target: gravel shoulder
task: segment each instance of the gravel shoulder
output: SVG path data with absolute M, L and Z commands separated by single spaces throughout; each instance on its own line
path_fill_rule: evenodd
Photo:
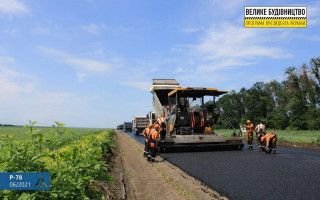
M 170 199 L 174 200 L 187 199 L 204 199 L 202 200 L 213 199 L 217 200 L 228 199 L 225 197 L 221 197 L 218 193 L 203 185 L 199 181 L 188 175 L 159 156 L 157 156 L 156 161 L 153 163 L 148 162 L 143 156 L 143 145 L 138 142 L 126 134 L 120 131 L 115 131 L 123 169 L 127 196 L 127 199 L 137 200 L 150 199 Z

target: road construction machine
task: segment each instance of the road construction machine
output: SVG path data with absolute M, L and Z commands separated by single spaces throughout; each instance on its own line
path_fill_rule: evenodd
M 230 146 L 241 150 L 243 146 L 242 137 L 239 135 L 234 135 L 231 137 L 227 137 L 217 134 L 212 128 L 217 122 L 220 114 L 220 110 L 215 102 L 215 98 L 228 92 L 214 88 L 194 87 L 181 87 L 179 83 L 174 79 L 153 79 L 153 84 L 150 91 L 153 95 L 153 107 L 157 117 L 162 116 L 165 120 L 165 135 L 161 139 L 159 143 L 161 152 L 171 148 L 188 147 L 186 148 L 201 147 Z M 205 104 L 205 98 L 213 98 Z

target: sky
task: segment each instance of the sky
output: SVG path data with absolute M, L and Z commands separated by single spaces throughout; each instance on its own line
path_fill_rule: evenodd
M 290 66 L 300 67 L 304 63 L 308 64 L 311 58 L 320 57 L 320 1 L 274 0 L 265 1 L 241 0 L 231 0 L 225 1 L 213 0 L 59 0 L 0 0 L 0 124 L 26 125 L 29 120 L 36 121 L 42 126 L 51 126 L 56 120 L 71 127 L 113 128 L 125 121 L 131 121 L 134 116 L 145 115 L 152 110 L 152 95 L 149 91 L 152 85 L 152 79 L 163 78 L 176 79 L 182 87 L 211 87 L 229 91 L 234 90 L 239 91 L 242 87 L 249 88 L 257 81 L 284 80 L 284 69 Z M 307 28 L 244 28 L 244 6 L 307 6 Z

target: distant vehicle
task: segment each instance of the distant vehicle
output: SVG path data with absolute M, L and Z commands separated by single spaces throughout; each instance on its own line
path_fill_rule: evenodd
M 150 111 L 147 115 L 147 117 L 149 124 L 154 124 L 155 123 L 157 119 L 156 118 L 156 113 L 151 111 L 151 113 Z
M 135 116 L 132 122 L 132 131 L 135 135 L 139 135 L 148 125 L 149 124 L 149 120 L 148 120 L 147 116 Z
M 228 93 L 225 91 L 219 90 L 215 88 L 193 87 L 188 87 L 182 88 L 175 79 L 153 79 L 153 84 L 150 91 L 153 95 L 153 107 L 157 118 L 160 114 L 166 119 L 166 126 L 165 130 L 166 132 L 164 140 L 160 141 L 160 150 L 165 150 L 166 148 L 195 147 L 231 146 L 241 150 L 243 146 L 242 138 L 239 134 L 234 137 L 226 137 L 217 134 L 212 130 L 212 126 L 216 123 L 220 114 L 220 110 L 215 103 L 215 97 Z M 204 104 L 204 96 L 210 96 L 214 99 L 211 104 L 205 107 Z
M 123 129 L 126 133 L 127 131 L 130 132 L 132 131 L 132 122 L 124 122 L 123 125 Z
M 117 128 L 117 130 L 123 130 L 124 128 L 124 126 L 122 125 L 118 125 Z

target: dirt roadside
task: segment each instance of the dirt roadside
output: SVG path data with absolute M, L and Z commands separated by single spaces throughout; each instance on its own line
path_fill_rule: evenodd
M 201 199 L 205 200 L 210 199 L 220 200 L 228 198 L 221 197 L 218 193 L 203 185 L 198 181 L 192 177 L 191 177 L 176 167 L 164 160 L 159 156 L 157 156 L 156 161 L 153 163 L 147 161 L 143 156 L 143 145 L 139 143 L 129 136 L 120 131 L 115 131 L 119 150 L 120 150 L 120 156 L 122 161 L 123 173 L 125 181 L 125 186 L 127 195 L 127 199 L 131 200 L 164 199 L 178 200 L 185 199 Z

